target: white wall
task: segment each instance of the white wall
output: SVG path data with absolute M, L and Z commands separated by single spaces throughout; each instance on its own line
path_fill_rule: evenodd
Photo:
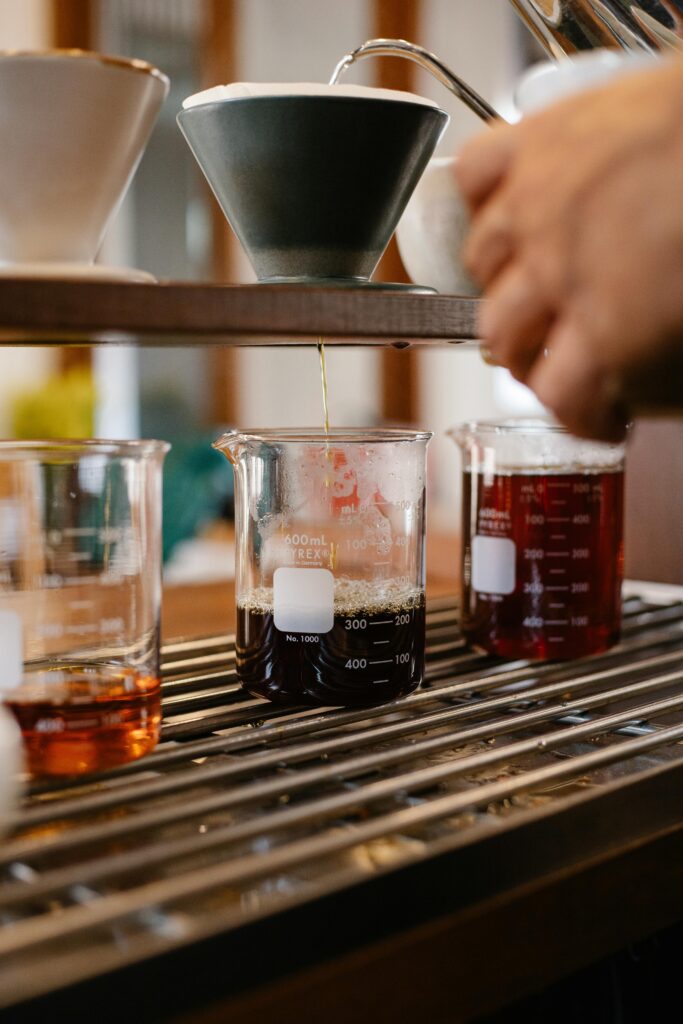
M 11 348 L 0 347 L 0 436 L 9 436 L 11 421 L 11 396 L 19 390 L 40 385 L 42 381 L 56 366 L 56 353 L 53 349 L 31 347 Z M 50 31 L 49 8 L 47 0 L 0 0 L 0 50 L 25 49 L 42 49 L 50 45 Z
M 519 20 L 506 0 L 422 0 L 421 44 L 434 53 L 505 116 L 511 109 L 511 86 L 519 72 L 521 59 L 518 44 Z M 484 130 L 483 122 L 426 71 L 418 70 L 417 91 L 436 100 L 451 116 L 451 122 L 440 144 L 439 153 L 447 154 L 456 152 L 460 144 L 474 133 Z
M 0 0 L 0 49 L 6 50 L 47 48 L 50 44 L 50 33 L 51 29 L 49 0 Z

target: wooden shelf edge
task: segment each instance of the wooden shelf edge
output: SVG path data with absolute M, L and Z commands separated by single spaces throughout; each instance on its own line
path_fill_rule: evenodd
M 459 343 L 474 339 L 478 299 L 445 295 L 429 295 L 381 289 L 341 289 L 284 285 L 233 285 L 167 281 L 145 284 L 119 282 L 0 278 L 0 344 L 137 344 L 155 346 L 198 344 L 245 345 L 282 345 L 310 343 L 322 335 L 329 344 L 420 345 Z

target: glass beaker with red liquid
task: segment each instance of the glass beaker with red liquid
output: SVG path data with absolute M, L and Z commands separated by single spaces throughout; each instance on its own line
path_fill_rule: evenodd
M 519 659 L 563 659 L 580 657 L 604 651 L 620 639 L 623 566 L 623 514 L 624 446 L 576 439 L 560 426 L 541 420 L 507 420 L 466 423 L 448 432 L 460 447 L 462 458 L 462 632 L 472 644 L 492 654 Z
M 251 693 L 281 703 L 363 706 L 389 701 L 409 693 L 419 685 L 423 675 L 425 636 L 425 488 L 427 432 L 400 430 L 335 429 L 327 431 L 294 430 L 230 431 L 214 443 L 235 466 L 236 592 L 237 607 L 236 666 L 241 685 Z
M 35 776 L 67 776 L 105 770 L 144 755 L 157 744 L 161 722 L 159 648 L 161 586 L 161 473 L 167 444 L 156 441 L 45 441 L 0 442 L 0 647 L 3 657 L 0 696 L 22 728 L 26 768 Z

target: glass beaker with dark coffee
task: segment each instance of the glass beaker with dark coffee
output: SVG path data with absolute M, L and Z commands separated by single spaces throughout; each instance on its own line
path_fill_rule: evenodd
M 333 429 L 327 433 L 314 430 L 276 430 L 225 433 L 215 444 L 235 465 L 237 666 L 240 682 L 250 692 L 277 702 L 354 706 L 381 703 L 409 693 L 419 685 L 423 675 L 425 623 L 425 566 L 424 559 L 426 446 L 431 434 L 416 431 Z

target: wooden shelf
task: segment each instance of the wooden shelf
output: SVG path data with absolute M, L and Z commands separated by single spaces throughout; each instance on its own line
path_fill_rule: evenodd
M 417 345 L 460 343 L 474 338 L 477 299 L 376 289 L 340 289 L 282 285 L 226 285 L 165 282 L 146 284 L 94 281 L 17 279 L 0 278 L 0 344 L 65 345 L 136 343 L 149 346 L 200 345 L 285 345 L 311 343 L 321 336 L 332 344 Z

